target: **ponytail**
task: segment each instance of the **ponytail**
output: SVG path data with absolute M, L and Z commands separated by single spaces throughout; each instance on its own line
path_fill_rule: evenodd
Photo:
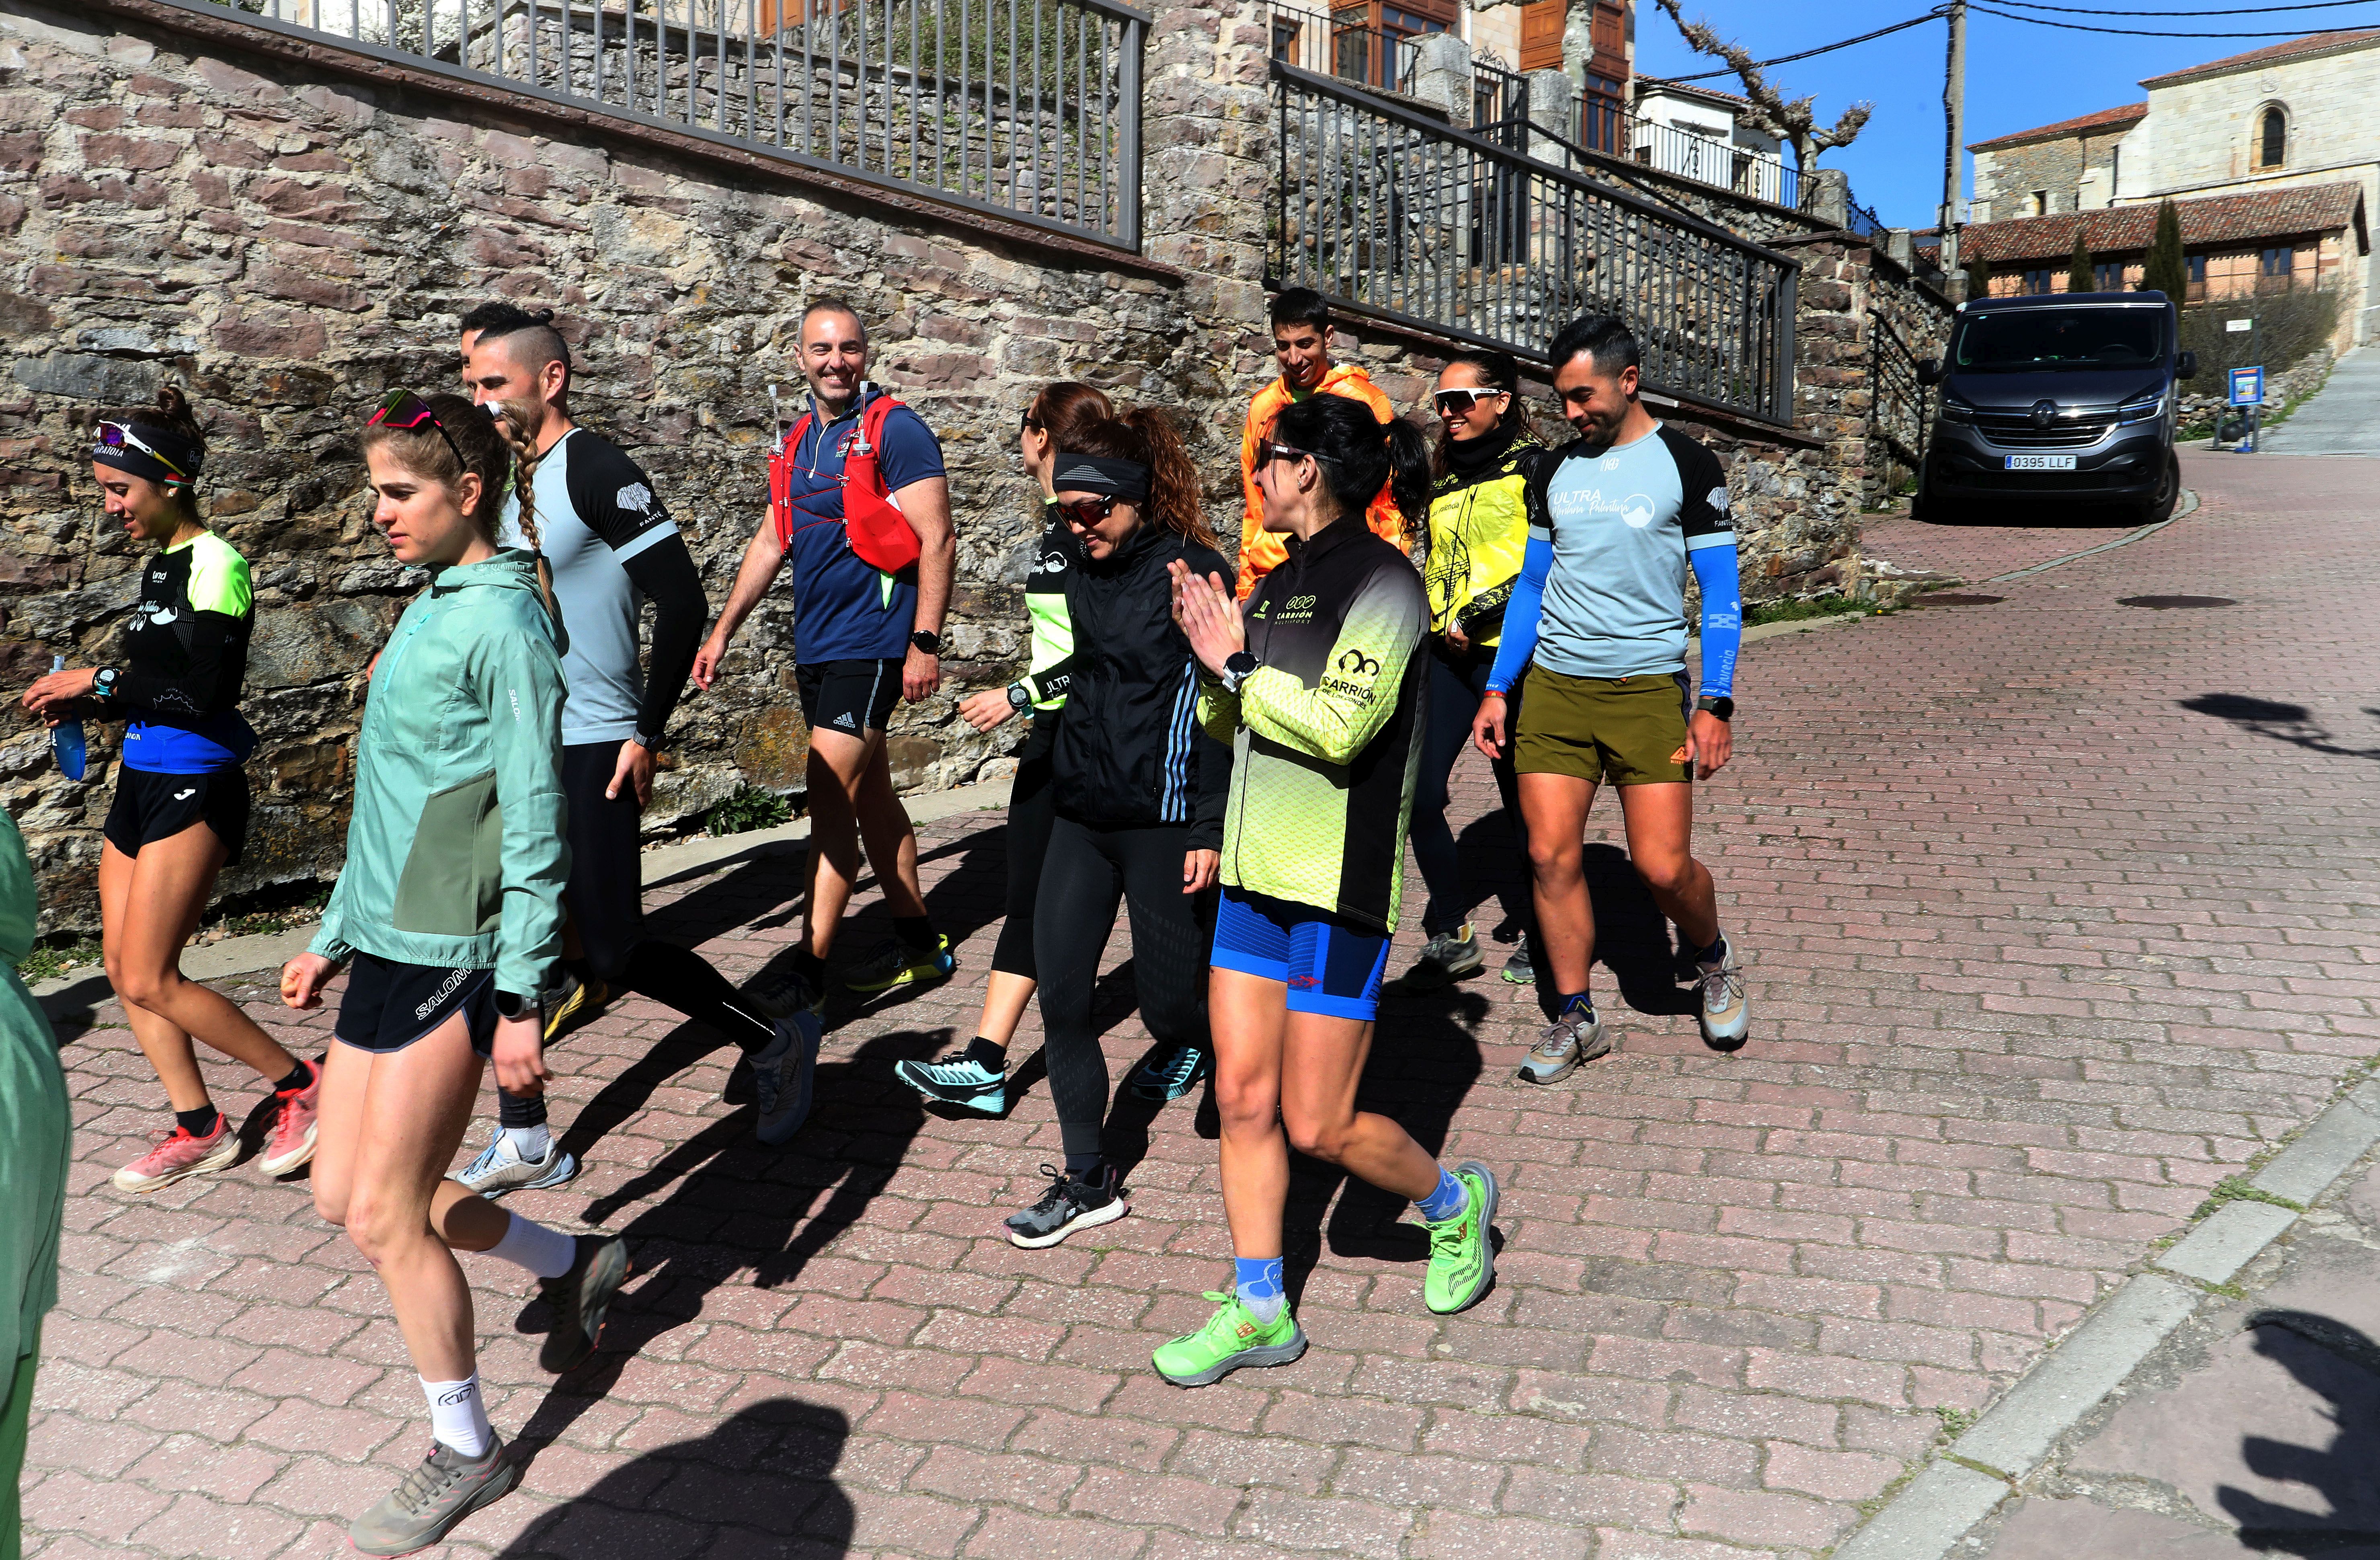
M 1363 403 L 1337 396 L 1318 395 L 1283 409 L 1273 429 L 1281 443 L 1316 454 L 1329 492 L 1341 516 L 1362 516 L 1384 486 L 1400 514 L 1402 534 L 1409 540 L 1426 535 L 1431 484 L 1429 446 L 1411 423 L 1392 416 L 1385 424 Z
M 1425 536 L 1433 484 L 1430 450 L 1425 438 L 1408 420 L 1392 416 L 1386 429 L 1390 470 L 1390 488 L 1391 498 L 1401 516 L 1403 533 L 1409 541 Z

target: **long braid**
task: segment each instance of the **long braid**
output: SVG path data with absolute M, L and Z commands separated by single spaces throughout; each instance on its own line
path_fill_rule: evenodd
M 513 453 L 515 469 L 513 486 L 517 504 L 518 525 L 532 554 L 540 591 L 549 611 L 559 623 L 559 610 L 552 590 L 551 569 L 541 549 L 541 538 L 534 512 L 533 478 L 542 457 L 518 431 L 512 419 L 500 416 L 492 420 Z

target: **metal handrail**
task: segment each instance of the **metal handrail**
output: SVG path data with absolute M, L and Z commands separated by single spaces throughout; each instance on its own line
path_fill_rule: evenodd
M 1277 106 L 1279 154 L 1268 271 L 1277 285 L 1307 285 L 1349 307 L 1456 338 L 1491 344 L 1542 360 L 1546 338 L 1575 314 L 1605 311 L 1627 320 L 1641 339 L 1645 381 L 1656 390 L 1782 426 L 1793 421 L 1793 321 L 1799 262 L 1708 222 L 1550 162 L 1539 161 L 1329 78 L 1275 61 L 1271 67 Z
M 1781 155 L 1764 155 L 1733 144 L 1632 115 L 1624 115 L 1629 143 L 1628 154 L 1640 164 L 1658 171 L 1771 203 L 1798 209 L 1797 172 L 1783 165 Z
M 230 18 L 277 34 L 637 124 L 647 125 L 1127 250 L 1139 244 L 1141 52 L 1149 17 L 1120 0 L 163 0 L 190 13 Z

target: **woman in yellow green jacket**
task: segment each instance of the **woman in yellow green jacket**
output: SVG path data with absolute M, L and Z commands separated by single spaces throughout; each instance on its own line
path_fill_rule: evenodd
M 1442 431 L 1432 458 L 1433 490 L 1421 566 L 1430 615 L 1427 713 L 1409 826 L 1415 855 L 1430 896 L 1422 921 L 1428 940 L 1415 963 L 1401 980 L 1403 990 L 1431 990 L 1481 970 L 1485 962 L 1464 894 L 1455 841 L 1445 816 L 1451 771 L 1463 750 L 1500 641 L 1503 611 L 1517 579 L 1527 538 L 1524 493 L 1533 462 L 1544 450 L 1529 426 L 1514 359 L 1500 350 L 1469 348 L 1451 357 L 1439 374 L 1432 403 Z M 1518 836 L 1520 814 L 1510 753 L 1492 765 L 1508 820 Z M 1525 932 L 1503 976 L 1517 984 L 1532 981 Z

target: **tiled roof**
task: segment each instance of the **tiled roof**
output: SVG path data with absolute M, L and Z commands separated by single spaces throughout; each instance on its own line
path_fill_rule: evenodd
M 2356 182 L 2280 188 L 2177 201 L 2184 246 L 2190 250 L 2356 228 L 2362 246 L 2362 189 Z M 2079 223 L 2095 255 L 2110 255 L 2147 250 L 2153 237 L 2158 205 L 2145 203 L 1970 225 L 1961 231 L 1961 261 L 1984 259 L 1995 263 L 2064 259 L 2072 253 Z
M 1968 144 L 1967 150 L 1973 152 L 1991 150 L 2037 139 L 2047 139 L 2136 122 L 2147 114 L 2149 105 L 2145 102 L 2113 108 Z
M 2358 31 L 2314 34 L 2143 79 L 2141 84 L 2153 89 L 2252 65 L 2269 63 L 2334 49 L 2362 47 L 2380 40 L 2380 29 Z
M 1633 78 L 1638 91 L 1662 92 L 1667 91 L 1716 98 L 1746 109 L 1752 106 L 1749 98 L 1710 87 L 1699 82 L 1682 82 L 1640 74 Z

